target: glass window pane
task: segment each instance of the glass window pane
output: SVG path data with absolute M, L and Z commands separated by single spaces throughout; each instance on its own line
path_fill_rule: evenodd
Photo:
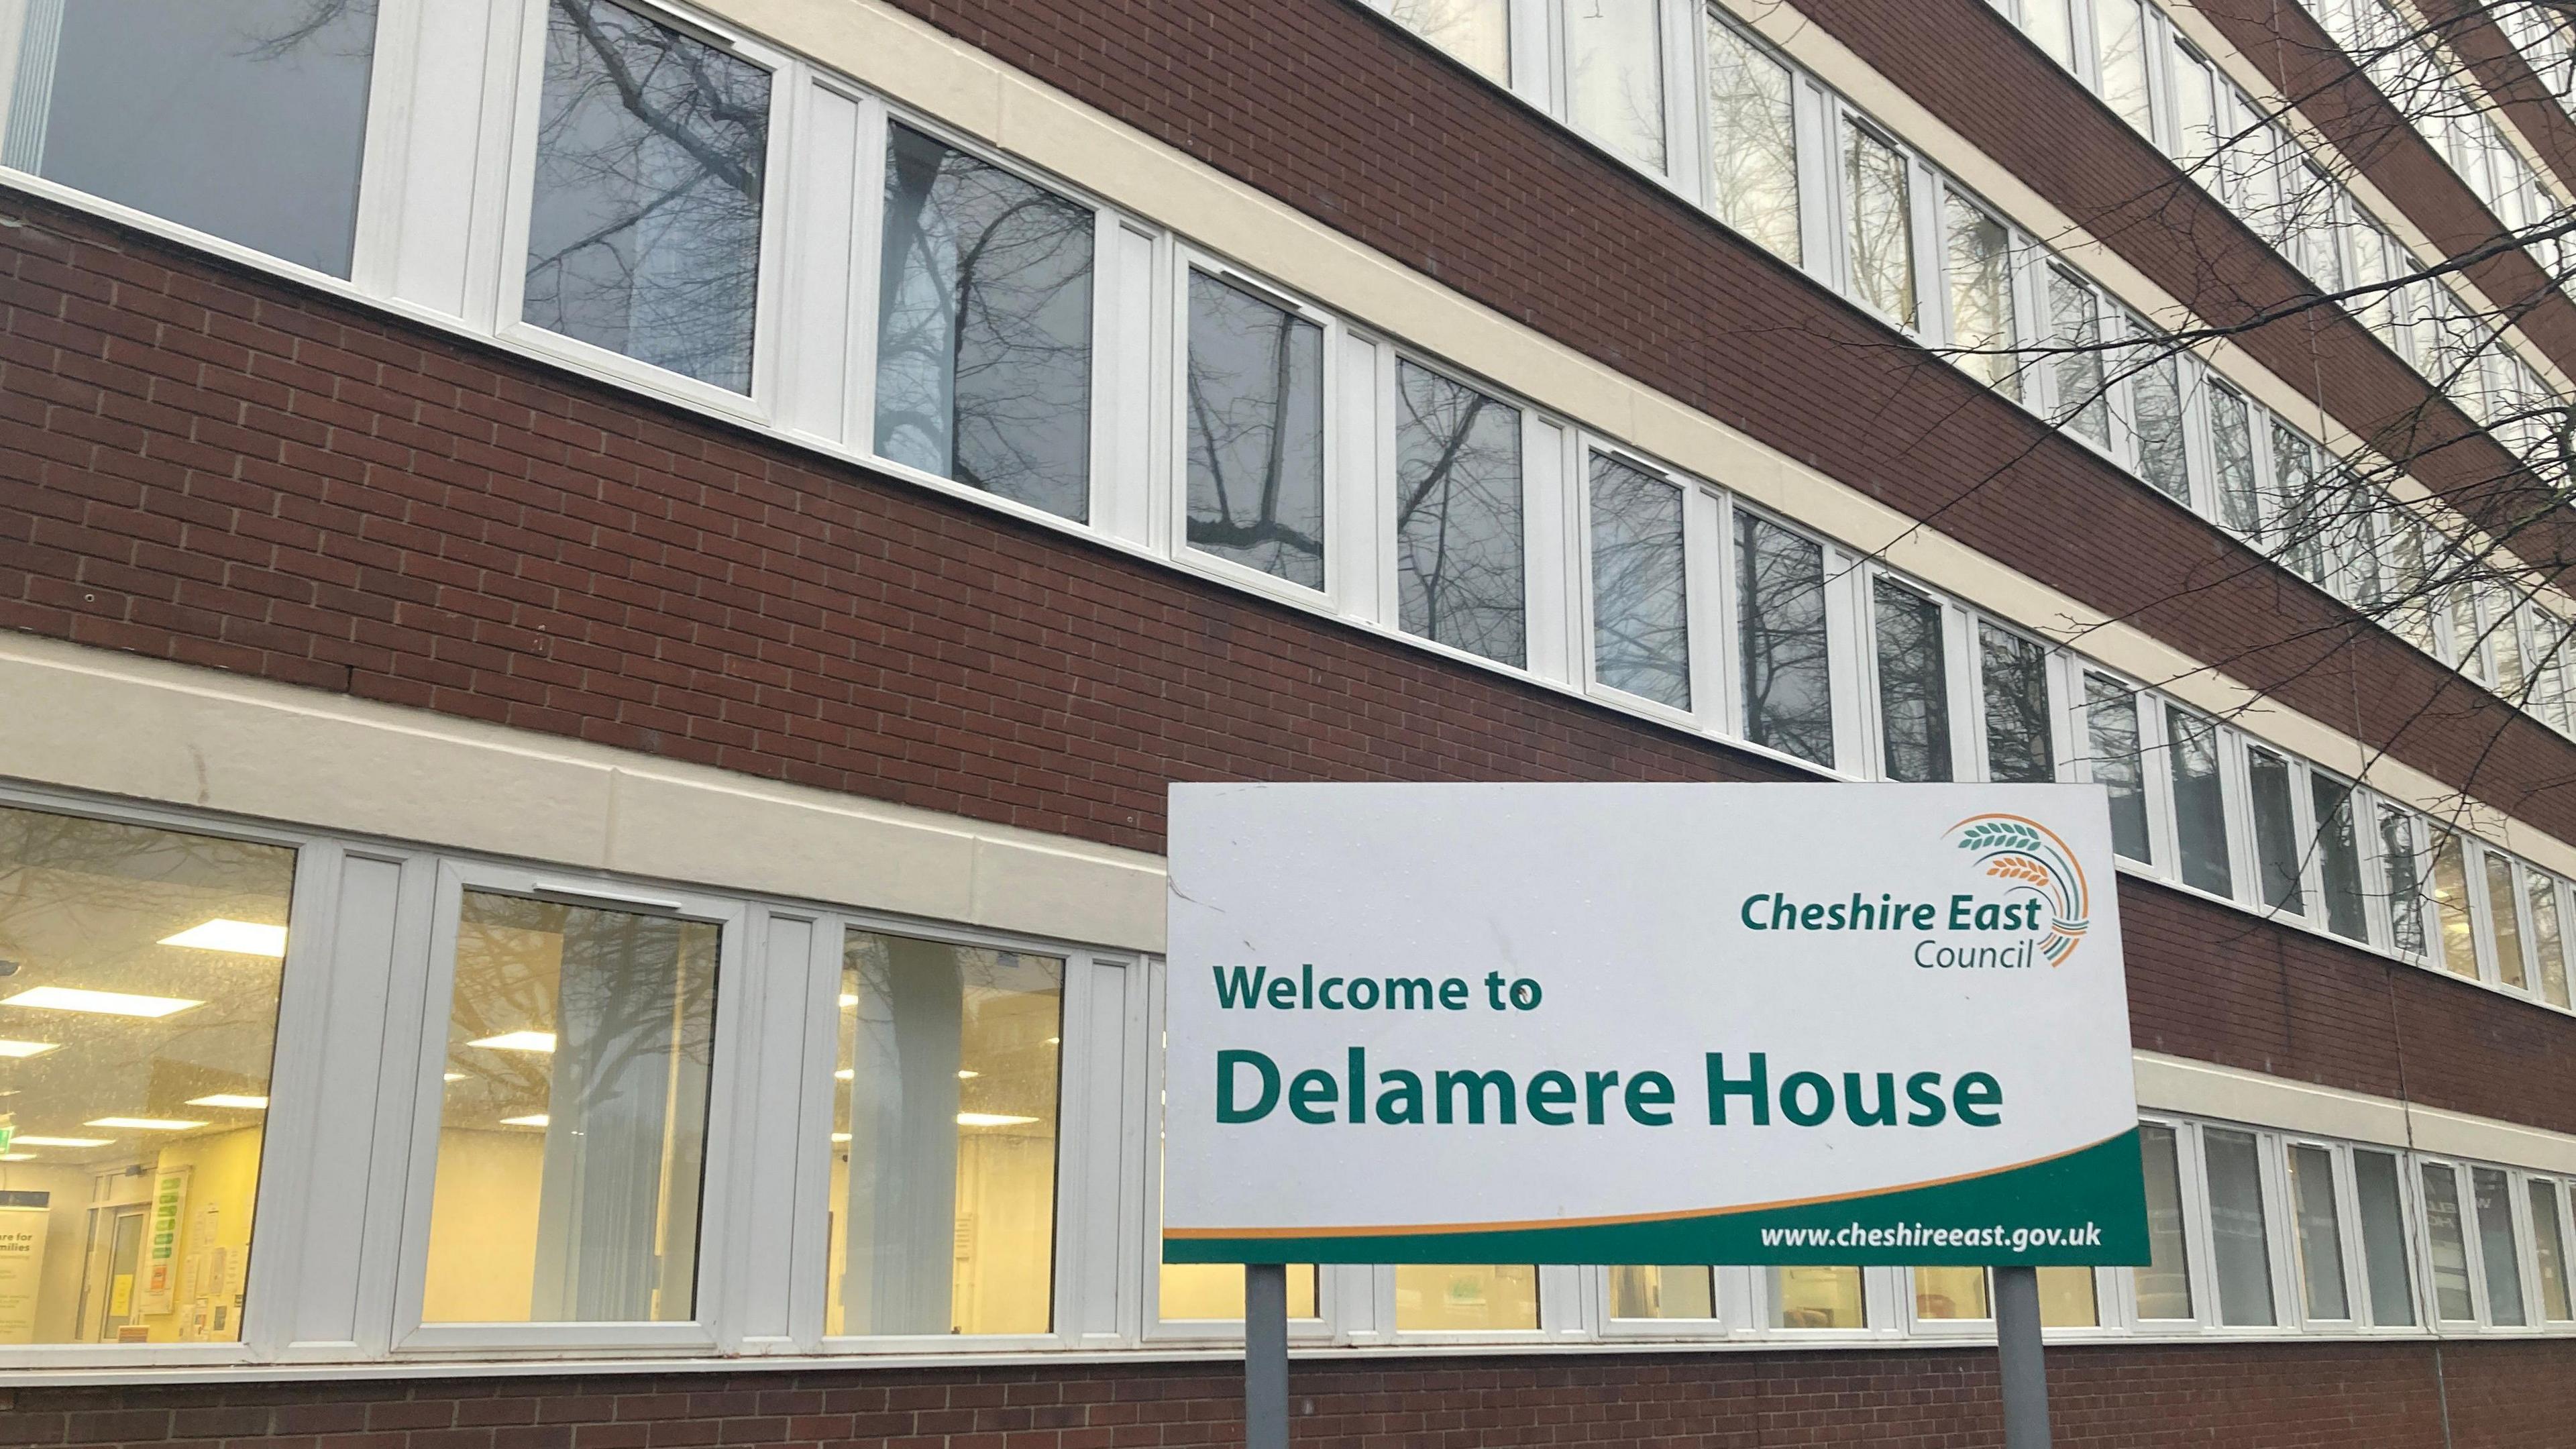
M 2440 936 L 2444 966 L 2455 974 L 2474 980 L 2479 977 L 2462 843 L 2458 835 L 2446 833 L 2435 843 L 2432 890 Z
M 2353 1154 L 2361 1229 L 2372 1322 L 2384 1326 L 2414 1325 L 2417 1313 L 2412 1300 L 2411 1269 L 2398 1164 L 2395 1155 L 2356 1149 Z
M 1245 1289 L 1243 1268 L 1232 1264 L 1164 1264 L 1159 1264 L 1158 1317 L 1166 1321 L 1205 1320 L 1241 1320 L 1244 1316 Z M 1312 1265 L 1290 1265 L 1287 1270 L 1287 1316 L 1293 1319 L 1314 1319 L 1320 1316 L 1317 1304 L 1317 1269 Z
M 1684 491 L 1667 481 L 1598 452 L 1591 459 L 1591 515 L 1595 677 L 1605 685 L 1682 709 L 1691 706 L 1683 528 Z
M 2260 523 L 2252 434 L 2248 405 L 2242 397 L 2225 388 L 2214 385 L 2209 389 L 2208 402 L 2212 431 L 2220 522 L 2249 538 L 2259 533 Z
M 1498 83 L 1510 84 L 1508 0 L 1391 0 L 1390 16 L 1466 65 Z
M 2394 946 L 2403 953 L 2422 954 L 2425 948 L 2421 870 L 2411 817 L 2396 808 L 2383 805 L 2379 809 L 2381 860 L 2386 873 Z
M 1188 440 L 1188 542 L 1192 547 L 1313 589 L 1324 585 L 1323 331 L 1320 326 L 1195 269 L 1189 274 L 1190 326 L 1187 388 Z
M 2469 1273 L 2465 1230 L 2454 1169 L 2440 1163 L 2423 1163 L 2422 1182 L 2431 1255 L 2430 1259 L 2438 1318 L 2450 1321 L 2474 1320 L 2475 1316 Z
M 1924 1267 L 1913 1270 L 1916 1317 L 1925 1321 L 1983 1320 L 1991 1317 L 1987 1270 L 1981 1267 Z
M 827 1334 L 1042 1334 L 1050 1324 L 1063 961 L 1055 958 L 851 930 L 845 938 L 838 1027 L 831 1202 L 835 1228 L 827 1284 Z
M 1859 1329 L 1867 1326 L 1862 1271 L 1858 1267 L 1786 1266 L 1769 1268 L 1771 1305 L 1770 1326 L 1779 1329 Z
M 2229 864 L 2225 804 L 2215 723 L 2168 705 L 2166 715 L 2174 788 L 2177 835 L 2183 879 L 2189 885 L 2222 896 L 2232 895 L 2232 872 Z
M 431 1322 L 611 1322 L 692 1320 L 720 932 L 717 925 L 468 890 L 460 906 L 423 1309 Z
M 605 0 L 551 0 L 522 308 L 526 322 L 738 393 L 750 391 L 771 76 L 767 71 Z
M 0 1119 L 14 1134 L 0 1153 L 0 1236 L 14 1248 L 0 1340 L 17 1344 L 231 1342 L 241 1338 L 241 1266 L 250 1250 L 296 853 L 288 848 L 0 806 L 0 961 Z
M 2526 1181 L 2530 1214 L 2535 1236 L 2536 1264 L 2539 1275 L 2541 1308 L 2546 1321 L 2564 1322 L 2576 1317 L 2576 1309 L 2571 1309 L 2564 1234 L 2556 1183 L 2536 1178 Z
M 2146 27 L 2138 0 L 2096 0 L 2094 15 L 2098 43 L 2101 92 L 2106 104 L 2143 135 L 2153 136 L 2145 46 Z
M 1625 0 L 1613 5 L 1570 5 L 1563 11 L 1570 119 L 1580 129 L 1634 163 L 1660 174 L 1666 163 L 1659 3 L 1655 0 Z
M 2167 356 L 2140 363 L 2130 380 L 2138 436 L 2139 470 L 2145 481 L 2177 502 L 2190 506 L 2191 500 L 2179 358 Z
M 1738 610 L 1746 738 L 1756 743 L 1830 767 L 1834 761 L 1833 718 L 1821 546 L 1741 510 L 1736 513 Z
M 2056 414 L 2065 428 L 2101 447 L 2109 444 L 2109 407 L 2106 393 L 2098 299 L 2087 283 L 2053 266 L 2047 270 L 2052 347 L 2059 349 L 2054 365 Z
M 1611 1317 L 1622 1319 L 1675 1319 L 1708 1320 L 1716 1317 L 1712 1269 L 1705 1266 L 1612 1266 L 1610 1270 Z
M 2248 758 L 2261 903 L 2271 908 L 2294 914 L 2306 913 L 2301 878 L 2301 850 L 2296 834 L 2290 766 L 2284 758 L 2267 750 L 2249 747 Z
M 2222 135 L 2219 129 L 2214 78 L 2209 66 L 2178 46 L 2174 53 L 2179 157 L 2187 167 L 2195 169 L 2218 151 Z
M 2048 656 L 2043 645 L 1983 623 L 1979 628 L 1984 716 L 1989 777 L 2005 782 L 2048 782 L 2055 779 L 2047 672 Z
M 2211 1255 L 2217 1283 L 2221 1322 L 2231 1326 L 2269 1325 L 2277 1322 L 2271 1284 L 2268 1233 L 2261 1188 L 2257 1140 L 2250 1134 L 2205 1127 L 2202 1132 L 2211 1214 Z
M 1403 1331 L 1485 1332 L 1539 1328 L 1538 1269 L 1530 1265 L 1399 1265 L 1395 1270 L 1396 1327 Z
M 2069 7 L 2071 0 L 2021 0 L 2022 27 L 2046 54 L 2071 70 L 2074 59 L 2073 30 Z
M 2352 787 L 2312 770 L 2309 775 L 2328 929 L 2335 934 L 2357 942 L 2368 941 L 2367 918 L 2358 839 L 2355 832 Z
M 2137 696 L 2123 684 L 2099 675 L 2086 674 L 2086 718 L 2092 780 L 2107 786 L 2115 852 L 2126 858 L 2148 863 L 2152 858 Z
M 2016 341 L 2011 283 L 2009 233 L 2003 225 L 1952 193 L 1943 193 L 1952 344 L 1958 363 L 1967 371 L 2014 400 L 2021 396 L 2019 360 L 2012 352 Z
M 2519 897 L 2513 861 L 2492 850 L 2482 850 L 2488 912 L 2493 932 L 2494 951 L 2501 983 L 2518 988 L 2528 987 L 2517 902 Z
M 2186 1225 L 2179 1174 L 2175 1129 L 2159 1124 L 2143 1124 L 2140 1128 L 2151 1264 L 2133 1269 L 2138 1316 L 2142 1319 L 2163 1320 L 2192 1319 L 2194 1308 L 2188 1265 Z
M 1890 780 L 1912 782 L 1946 782 L 1954 778 L 1942 609 L 1936 602 L 1892 580 L 1879 578 L 1873 587 L 1879 695 L 1886 773 Z
M 2351 1318 L 2343 1267 L 2343 1242 L 2331 1152 L 2321 1147 L 2294 1144 L 2289 1153 L 2290 1188 L 2296 1220 L 2299 1266 L 2305 1315 L 2312 1320 L 2340 1321 Z
M 2304 436 L 2275 421 L 2271 430 L 2273 465 L 2270 517 L 2265 538 L 2275 555 L 2303 578 L 2320 582 L 2324 579 L 2322 543 L 2317 516 L 2314 450 Z
M 2078 1267 L 2041 1267 L 2036 1272 L 2042 1327 L 2099 1327 L 2099 1308 L 2095 1275 L 2093 1269 Z
M 1803 260 L 1791 73 L 1712 13 L 1706 28 L 1708 40 L 1713 208 L 1727 223 L 1768 250 L 1794 264 Z
M 2532 927 L 2531 942 L 2539 967 L 2541 993 L 2546 1000 L 2563 1007 L 2570 1005 L 2569 981 L 2558 904 L 2558 892 L 2556 878 L 2526 867 L 2523 874 Z
M 1093 213 L 1002 170 L 900 125 L 891 126 L 884 198 L 874 442 L 880 456 L 1070 519 L 1087 518 L 1091 396 Z
M 2470 1170 L 2476 1203 L 2480 1255 L 2486 1288 L 2490 1323 L 2518 1327 L 2526 1322 L 2516 1230 L 2513 1221 L 2508 1175 L 2500 1169 L 2477 1167 Z
M 1475 389 L 1407 361 L 1398 363 L 1401 414 L 1398 421 L 1399 484 L 1396 502 L 1401 627 L 1408 632 L 1515 666 L 1524 663 L 1525 629 L 1522 459 L 1520 411 Z
M 1903 327 L 1912 328 L 1917 320 L 1908 164 L 1905 155 L 1862 125 L 1845 122 L 1845 184 L 1849 213 L 1850 276 L 1854 295 Z

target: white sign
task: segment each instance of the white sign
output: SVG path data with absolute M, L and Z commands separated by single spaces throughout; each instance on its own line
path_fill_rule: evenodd
M 2147 1245 L 2113 858 L 2103 789 L 2076 785 L 1348 785 L 1175 785 L 1171 792 L 1164 1217 L 1167 1262 L 2143 1263 Z
M 48 1207 L 0 1204 L 0 1344 L 29 1344 L 35 1341 L 36 1322 L 49 1223 Z M 46 1194 L 30 1193 L 23 1196 L 41 1198 Z

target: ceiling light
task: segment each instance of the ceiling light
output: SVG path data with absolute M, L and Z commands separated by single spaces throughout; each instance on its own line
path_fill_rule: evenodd
M 155 1131 L 181 1131 L 207 1126 L 204 1121 L 117 1116 L 89 1120 L 82 1125 L 126 1130 Z
M 443 1075 L 444 1082 L 454 1082 L 466 1079 L 466 1074 L 454 1072 L 448 1072 Z
M 21 1059 L 32 1057 L 57 1049 L 60 1044 L 54 1043 L 0 1039 L 0 1058 Z
M 19 1134 L 12 1137 L 12 1146 L 37 1146 L 67 1148 L 92 1148 L 110 1145 L 114 1139 L 98 1139 Z
M 198 1000 L 40 985 L 0 1000 L 0 1005 L 158 1019 L 204 1004 Z
M 284 955 L 287 928 L 281 925 L 263 925 L 218 917 L 162 940 L 157 944 L 277 958 Z
M 977 1071 L 970 1069 L 959 1069 L 955 1075 L 961 1080 L 970 1080 L 978 1078 L 981 1074 Z
M 835 1132 L 830 1135 L 830 1141 L 835 1144 L 845 1144 L 851 1141 L 851 1134 L 847 1132 Z
M 857 1007 L 859 999 L 857 995 L 852 993 L 841 993 L 838 998 L 838 1004 L 843 1010 Z
M 538 1128 L 548 1127 L 550 1118 L 547 1114 L 532 1114 L 523 1116 L 501 1119 L 501 1125 Z
M 266 1096 L 231 1093 L 219 1093 L 188 1100 L 188 1105 L 249 1110 L 266 1110 L 269 1100 Z
M 957 1125 L 972 1127 L 999 1127 L 1029 1124 L 1038 1121 L 1037 1117 L 977 1112 L 961 1112 L 956 1115 Z
M 1045 1044 L 1050 1045 L 1060 1045 L 1060 1037 L 1056 1036 L 1051 1036 L 1045 1039 Z
M 0 1162 L 7 1162 L 37 1160 L 35 1153 L 12 1152 L 0 1153 Z
M 850 1081 L 854 1080 L 855 1073 L 853 1068 L 841 1068 L 834 1073 L 835 1079 L 839 1081 Z
M 553 1032 L 523 1029 L 471 1041 L 466 1045 L 480 1048 L 545 1053 L 553 1053 L 556 1049 L 557 1036 Z

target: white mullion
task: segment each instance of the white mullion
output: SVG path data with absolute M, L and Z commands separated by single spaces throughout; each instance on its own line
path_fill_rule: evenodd
M 1726 678 L 1730 650 L 1724 601 L 1728 541 L 1723 496 L 1705 485 L 1685 481 L 1684 516 L 1685 616 L 1687 620 L 1692 711 L 1696 728 L 1705 733 L 1729 734 L 1731 689 Z
M 1974 781 L 1984 779 L 1983 717 L 1977 619 L 1971 610 L 1945 597 L 1934 596 L 1940 607 L 1947 666 L 1944 671 L 1945 704 L 1949 712 L 1953 781 Z
M 1525 405 L 1516 405 L 1521 423 L 1524 558 L 1523 667 L 1536 678 L 1581 689 L 1587 681 L 1580 671 L 1580 635 L 1575 631 L 1585 609 L 1573 586 L 1582 566 L 1570 554 L 1580 546 L 1576 520 L 1582 483 L 1580 466 L 1569 476 L 1569 460 L 1580 455 L 1576 430 Z
M 757 1045 L 747 1061 L 717 1069 L 741 1072 L 746 1080 L 730 1132 L 748 1146 L 747 1161 L 722 1187 L 733 1196 L 734 1220 L 742 1230 L 720 1248 L 732 1259 L 727 1276 L 733 1292 L 723 1349 L 751 1353 L 793 1351 L 800 1347 L 796 1311 L 801 1305 L 800 1219 L 806 1216 L 808 1173 L 801 1171 L 813 1133 L 809 1105 L 814 1027 L 835 1021 L 837 1012 L 815 1009 L 812 963 L 823 935 L 838 936 L 818 914 L 771 909 L 754 912 L 745 959 L 753 979 L 747 994 L 754 1021 L 746 1033 Z
M 861 329 L 857 293 L 872 288 L 877 268 L 870 263 L 877 239 L 860 232 L 861 175 L 870 135 L 883 133 L 870 119 L 881 107 L 816 80 L 799 84 L 790 110 L 800 134 L 795 169 L 786 188 L 797 196 L 780 288 L 786 295 L 778 347 L 783 368 L 776 415 L 783 428 L 814 433 L 843 446 L 853 442 L 849 412 L 854 383 L 853 333 Z

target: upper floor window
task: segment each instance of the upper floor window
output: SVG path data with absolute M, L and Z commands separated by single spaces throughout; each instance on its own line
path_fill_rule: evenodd
M 2099 303 L 2096 294 L 2079 276 L 2053 265 L 2046 270 L 2052 346 L 2058 350 L 2054 368 L 2057 413 L 2069 431 L 2103 448 L 2109 445 L 2109 405 L 2106 388 Z
M 1775 254 L 1795 264 L 1803 258 L 1792 73 L 1712 13 L 1707 22 L 1710 146 L 1712 173 L 1711 206 L 1724 221 Z
M 1398 363 L 1396 530 L 1401 628 L 1411 633 L 1517 667 L 1524 662 L 1526 622 L 1523 469 L 1521 413 L 1516 407 L 1410 361 Z
M 771 76 L 765 69 L 604 0 L 551 0 L 521 315 L 533 325 L 735 392 L 751 390 Z
M 350 276 L 376 25 L 374 4 L 315 5 L 306 0 L 34 0 L 9 8 L 24 17 L 14 76 L 0 76 L 7 122 L 1 163 L 332 276 Z
M 1890 780 L 1912 782 L 1948 781 L 1955 777 L 1948 686 L 1945 610 L 1937 601 L 1893 579 L 1878 577 L 1872 583 L 1872 603 L 1884 770 Z
M 2055 780 L 2047 650 L 2036 642 L 1989 624 L 1980 624 L 1980 657 L 1988 778 L 2008 782 L 2046 782 Z
M 2100 92 L 2106 104 L 2143 135 L 2154 136 L 2146 46 L 2147 22 L 2141 0 L 2095 0 L 2092 10 L 2099 64 Z
M 1955 193 L 1944 190 L 1943 217 L 1952 345 L 1959 365 L 2006 396 L 2020 399 L 2020 365 L 2013 350 L 2015 339 L 2010 234 L 2002 224 Z
M 1682 488 L 1620 459 L 1598 451 L 1591 456 L 1590 483 L 1591 575 L 1594 677 L 1607 686 L 1679 709 L 1689 709 L 1690 699 Z
M 1833 707 L 1823 550 L 1820 544 L 1740 509 L 1735 515 L 1737 596 L 1745 737 L 1751 742 L 1830 767 L 1834 764 Z
M 1911 329 L 1916 323 L 1916 291 L 1909 163 L 1905 154 L 1866 125 L 1850 119 L 1845 120 L 1844 161 L 1851 285 L 1855 296 L 1901 326 Z
M 1187 543 L 1192 547 L 1312 589 L 1325 582 L 1324 347 L 1323 327 L 1286 308 L 1194 267 L 1188 274 L 1189 327 L 1186 396 L 1188 495 Z
M 1391 0 L 1389 11 L 1392 18 L 1479 73 L 1500 84 L 1510 84 L 1512 64 L 1508 0 Z
M 1661 173 L 1667 166 L 1660 3 L 1656 0 L 1621 0 L 1607 5 L 1586 0 L 1564 7 L 1568 109 L 1572 123 L 1625 158 L 1651 171 Z

